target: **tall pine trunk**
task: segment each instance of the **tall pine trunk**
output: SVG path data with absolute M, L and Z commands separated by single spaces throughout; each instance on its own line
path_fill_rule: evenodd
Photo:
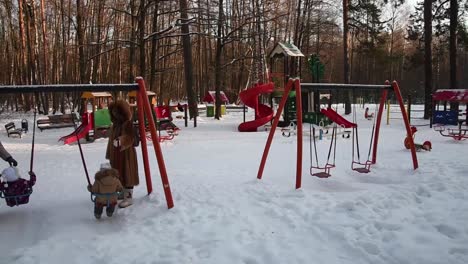
M 350 75 L 349 54 L 348 48 L 349 40 L 349 27 L 348 22 L 349 0 L 343 0 L 343 51 L 344 79 L 344 83 L 349 85 L 350 81 Z M 351 92 L 347 92 L 344 96 L 345 102 L 345 114 L 350 114 L 351 112 Z
M 450 68 L 450 89 L 458 89 L 457 78 L 457 38 L 458 16 L 458 0 L 450 0 L 450 27 L 449 46 Z M 458 110 L 458 103 L 454 101 L 451 105 L 451 109 Z
M 432 90 L 432 0 L 424 0 L 424 44 L 425 72 L 425 99 L 424 118 L 427 119 L 431 117 L 432 113 L 432 96 L 431 98 Z
M 185 86 L 188 99 L 189 110 L 189 114 L 190 118 L 196 118 L 194 123 L 196 127 L 197 106 L 196 97 L 195 93 L 193 89 L 193 73 L 192 54 L 190 33 L 187 9 L 188 9 L 187 0 L 179 0 L 180 12 L 182 23 L 181 30 L 182 34 L 182 38 L 184 61 L 184 68 Z

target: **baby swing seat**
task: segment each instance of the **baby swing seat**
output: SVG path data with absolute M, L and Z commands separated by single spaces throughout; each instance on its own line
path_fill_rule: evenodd
M 13 182 L 4 182 L 0 180 L 0 197 L 5 199 L 7 205 L 11 207 L 18 206 L 22 204 L 27 204 L 29 201 L 29 196 L 33 193 L 33 188 L 32 188 L 36 181 L 36 176 L 33 172 L 29 172 L 30 176 L 30 181 L 21 178 Z

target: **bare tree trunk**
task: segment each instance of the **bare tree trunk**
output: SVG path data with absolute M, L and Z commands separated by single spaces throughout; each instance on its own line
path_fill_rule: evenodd
M 157 63 L 156 65 L 158 53 L 157 52 L 157 36 L 156 34 L 152 37 L 151 41 L 150 70 L 150 90 L 155 91 L 156 91 L 156 71 Z M 152 31 L 153 33 L 158 31 L 158 20 L 159 14 L 158 16 L 159 6 L 159 1 L 156 1 L 155 5 L 154 10 L 152 25 Z
M 348 14 L 349 4 L 349 0 L 343 0 L 343 56 L 344 62 L 343 60 L 344 68 L 344 83 L 349 85 L 350 81 L 350 77 L 349 54 L 348 47 L 349 35 Z M 350 114 L 351 112 L 351 94 L 352 93 L 348 92 L 345 96 L 345 114 Z
M 86 60 L 84 50 L 84 38 L 82 6 L 81 7 L 82 1 L 80 0 L 76 0 L 76 5 L 77 13 L 76 17 L 77 29 L 77 35 L 79 63 L 79 79 L 82 84 L 86 83 Z
M 450 0 L 450 33 L 449 42 L 450 72 L 450 89 L 458 89 L 457 76 L 457 38 L 458 16 L 458 0 Z M 451 104 L 451 110 L 457 110 L 458 112 L 459 105 L 456 101 Z
M 424 118 L 427 119 L 432 116 L 432 100 L 431 96 L 432 92 L 432 46 L 431 48 L 432 42 L 432 0 L 424 0 L 424 36 L 425 43 L 424 47 L 425 59 L 425 101 Z
M 20 84 L 27 84 L 27 76 L 26 72 L 25 67 L 27 63 L 26 59 L 26 40 L 24 28 L 24 17 L 23 0 L 18 0 L 18 15 L 20 34 L 21 49 L 20 53 L 21 61 L 20 67 L 21 71 L 21 80 Z
M 46 29 L 45 10 L 45 5 L 44 0 L 41 0 L 41 14 L 42 28 L 42 32 L 43 38 L 42 36 L 43 42 L 43 69 L 44 67 L 43 74 L 43 83 L 46 84 L 48 83 L 48 65 L 47 44 L 47 33 Z
M 135 61 L 136 46 L 135 43 L 135 25 L 135 5 L 134 1 L 130 1 L 130 17 L 131 21 L 130 36 L 129 58 L 129 70 L 127 80 L 129 83 L 133 82 L 135 78 L 134 71 L 136 62 Z
M 189 107 L 189 114 L 190 118 L 196 118 L 194 123 L 196 127 L 197 106 L 196 97 L 193 88 L 193 74 L 192 53 L 190 39 L 190 32 L 188 22 L 188 17 L 187 10 L 188 6 L 186 0 L 179 0 L 180 12 L 182 23 L 181 30 L 182 34 L 182 39 L 184 59 L 184 68 L 185 86 L 187 94 L 188 101 Z
M 97 10 L 96 14 L 97 20 L 97 31 L 95 39 L 95 44 L 94 53 L 95 57 L 91 60 L 93 60 L 93 66 L 91 75 L 91 79 L 93 83 L 97 83 L 99 80 L 98 76 L 99 72 L 102 72 L 101 63 L 101 55 L 99 55 L 101 52 L 101 44 L 103 21 L 103 14 L 104 2 L 106 1 L 100 0 L 99 0 L 97 6 Z
M 217 33 L 216 45 L 215 66 L 215 119 L 220 119 L 221 102 L 220 98 L 221 80 L 221 57 L 223 50 L 222 36 L 223 26 L 223 0 L 219 0 L 218 6 L 218 10 Z
M 146 1 L 144 0 L 140 0 L 139 12 L 138 17 L 138 30 L 139 36 L 138 34 L 139 52 L 139 74 L 137 75 L 141 76 L 146 79 L 145 77 L 146 71 L 145 41 L 144 37 L 145 35 L 145 25 L 146 9 L 145 4 L 146 6 Z

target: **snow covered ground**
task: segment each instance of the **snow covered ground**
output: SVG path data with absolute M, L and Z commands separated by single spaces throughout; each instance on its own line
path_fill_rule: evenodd
M 230 113 L 220 120 L 200 116 L 197 128 L 185 128 L 181 120 L 175 121 L 183 129 L 174 140 L 161 144 L 176 207 L 167 209 L 153 148 L 149 146 L 154 193 L 147 197 L 142 163 L 140 159 L 140 185 L 135 190 L 135 205 L 125 209 L 119 209 L 112 218 L 95 220 L 77 145 L 63 145 L 56 139 L 71 132 L 71 128 L 37 131 L 34 167 L 38 180 L 28 205 L 10 209 L 0 200 L 0 263 L 178 263 L 243 263 L 247 264 L 274 263 L 384 263 L 413 264 L 468 263 L 468 143 L 442 137 L 427 126 L 418 127 L 416 142 L 432 141 L 433 151 L 418 153 L 420 169 L 413 171 L 410 153 L 402 146 L 405 135 L 402 120 L 392 119 L 390 125 L 382 124 L 378 161 L 369 174 L 361 174 L 351 171 L 351 140 L 338 137 L 336 165 L 331 178 L 321 179 L 309 176 L 309 137 L 305 134 L 302 188 L 295 191 L 296 137 L 282 137 L 280 131 L 276 132 L 262 180 L 255 179 L 267 136 L 267 132 L 239 133 L 236 128 L 242 120 L 242 113 Z M 32 115 L 2 114 L 0 118 L 0 140 L 18 161 L 23 176 L 27 178 L 32 134 L 28 133 L 21 139 L 7 137 L 3 127 L 8 121 L 15 121 L 18 127 L 22 118 L 32 119 Z M 104 159 L 106 139 L 99 139 L 93 143 L 83 144 L 87 165 L 92 176 Z M 363 110 L 359 108 L 358 120 L 362 155 L 366 156 L 373 121 L 362 119 Z M 325 159 L 330 140 L 326 138 L 318 143 L 322 163 Z M 249 111 L 246 119 L 251 120 L 253 111 Z

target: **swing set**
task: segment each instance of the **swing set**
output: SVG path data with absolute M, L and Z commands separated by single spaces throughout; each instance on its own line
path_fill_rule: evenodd
M 41 92 L 84 92 L 129 91 L 137 91 L 138 122 L 140 135 L 145 135 L 145 115 L 149 124 L 150 132 L 160 173 L 164 192 L 168 209 L 172 208 L 174 205 L 162 152 L 159 139 L 149 101 L 144 98 L 146 91 L 145 83 L 142 77 L 136 77 L 136 83 L 130 84 L 68 84 L 46 85 L 26 85 L 0 86 L 0 94 L 38 93 Z M 148 195 L 152 192 L 152 184 L 147 145 L 147 140 L 145 136 L 141 137 L 141 145 L 145 174 Z M 30 173 L 31 179 L 36 176 L 33 171 L 34 135 L 33 130 L 33 141 L 31 158 Z M 84 157 L 80 147 L 80 152 L 88 183 L 90 185 L 90 181 L 86 165 L 84 161 Z M 11 200 L 17 200 L 22 197 L 14 197 L 6 196 L 3 190 L 3 198 Z M 32 187 L 30 193 L 32 192 Z
M 376 163 L 377 159 L 377 149 L 381 122 L 384 105 L 389 91 L 393 91 L 399 103 L 405 126 L 408 135 L 411 135 L 410 125 L 408 121 L 399 86 L 396 81 L 391 83 L 387 81 L 384 85 L 343 84 L 317 83 L 305 83 L 301 84 L 299 79 L 289 79 L 285 89 L 276 114 L 274 118 L 264 150 L 258 171 L 257 178 L 261 179 L 276 128 L 290 91 L 294 89 L 296 93 L 296 101 L 297 139 L 296 170 L 296 189 L 301 188 L 302 178 L 302 159 L 303 145 L 302 100 L 301 91 L 308 91 L 333 90 L 342 91 L 369 90 L 380 91 L 381 94 L 377 116 L 374 119 L 374 124 L 372 129 L 372 133 L 368 157 L 365 162 L 361 162 L 359 152 L 359 148 L 357 128 L 357 124 L 348 121 L 338 114 L 330 108 L 320 110 L 335 123 L 332 134 L 332 138 L 329 149 L 327 161 L 324 166 L 319 166 L 317 157 L 318 153 L 316 147 L 314 147 L 316 160 L 316 166 L 312 162 L 312 142 L 310 146 L 311 165 L 310 170 L 311 175 L 322 178 L 326 178 L 330 177 L 330 170 L 336 167 L 334 163 L 335 159 L 334 155 L 336 151 L 336 129 L 338 125 L 353 128 L 353 159 L 351 166 L 352 170 L 361 173 L 369 173 L 371 165 Z M 415 146 L 411 136 L 409 142 L 414 170 L 418 169 L 418 163 Z M 311 137 L 315 140 L 315 128 L 311 127 Z M 357 160 L 355 160 L 355 149 L 357 154 Z M 332 152 L 334 160 L 330 161 Z M 319 171 L 314 174 L 313 170 Z M 354 147 L 356 143 L 356 150 Z

